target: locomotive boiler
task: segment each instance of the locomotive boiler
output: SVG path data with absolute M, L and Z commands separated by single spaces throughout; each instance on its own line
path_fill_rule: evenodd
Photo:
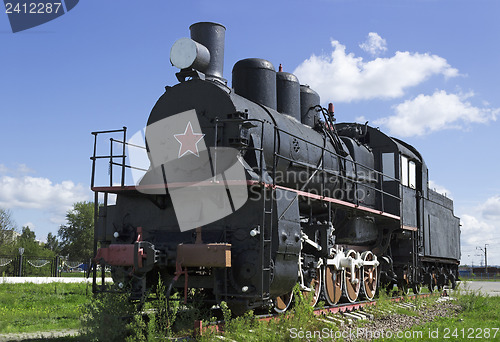
M 301 83 L 295 75 L 278 70 L 266 59 L 250 58 L 239 61 L 233 66 L 231 87 L 223 77 L 225 27 L 215 23 L 201 22 L 190 26 L 191 37 L 178 39 L 171 48 L 170 60 L 180 70 L 176 75 L 179 83 L 166 89 L 153 108 L 147 122 L 145 137 L 149 167 L 136 185 L 125 185 L 125 169 L 134 166 L 127 164 L 125 130 L 121 155 L 93 155 L 92 188 L 96 196 L 94 291 L 102 290 L 96 283 L 98 265 L 111 268 L 114 282 L 134 299 L 144 299 L 160 278 L 184 296 L 191 287 L 201 291 L 207 304 L 227 302 L 234 312 L 241 313 L 253 308 L 272 307 L 279 312 L 285 311 L 293 301 L 292 288 L 297 284 L 313 306 L 321 299 L 332 306 L 342 300 L 354 302 L 362 298 L 373 299 L 379 288 L 397 285 L 405 294 L 411 288 L 418 293 L 423 284 L 432 290 L 457 280 L 460 251 L 459 219 L 453 215 L 453 201 L 428 188 L 428 170 L 422 157 L 415 148 L 366 124 L 336 123 L 332 104 L 323 109 L 318 93 Z M 109 158 L 110 168 L 121 167 L 121 185 L 95 185 L 95 163 L 103 157 Z M 108 202 L 109 194 L 116 194 L 116 203 Z M 114 131 L 93 132 L 96 137 Z M 96 203 L 103 193 L 104 205 Z

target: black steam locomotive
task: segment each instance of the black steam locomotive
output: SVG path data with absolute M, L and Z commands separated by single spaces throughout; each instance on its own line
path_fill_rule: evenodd
M 234 311 L 240 313 L 252 308 L 273 306 L 276 311 L 286 311 L 292 300 L 292 288 L 298 283 L 314 306 L 320 298 L 332 306 L 342 300 L 354 302 L 362 298 L 373 299 L 379 289 L 396 286 L 406 294 L 411 287 L 417 294 L 423 285 L 432 290 L 457 281 L 460 255 L 460 225 L 451 200 L 428 188 L 428 169 L 422 157 L 414 147 L 365 124 L 335 122 L 333 107 L 322 108 L 317 92 L 300 83 L 295 75 L 274 68 L 270 61 L 254 58 L 241 60 L 233 66 L 231 89 L 223 77 L 225 27 L 219 24 L 203 22 L 190 26 L 191 37 L 178 40 L 171 49 L 171 63 L 180 69 L 176 75 L 180 83 L 167 88 L 152 110 L 146 131 L 146 150 L 151 166 L 135 186 L 124 185 L 125 168 L 135 166 L 127 163 L 125 127 L 120 155 L 109 154 L 110 172 L 117 164 L 121 169 L 121 185 L 95 186 L 95 163 L 101 158 L 94 147 L 92 185 L 96 201 L 95 264 L 111 267 L 114 283 L 130 292 L 131 298 L 144 298 L 159 278 L 186 297 L 188 288 L 200 288 L 207 303 L 227 302 Z M 94 266 L 94 291 L 102 290 L 96 283 L 97 270 Z M 116 194 L 116 203 L 109 204 L 109 194 Z M 98 135 L 117 131 L 94 132 L 96 140 Z M 104 205 L 96 204 L 103 193 Z

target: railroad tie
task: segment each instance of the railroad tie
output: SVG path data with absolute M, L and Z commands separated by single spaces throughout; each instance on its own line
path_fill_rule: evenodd
M 342 328 L 345 324 L 345 323 L 343 319 L 339 317 L 327 316 L 325 316 L 326 319 L 331 321 L 336 324 L 341 326 Z
M 367 319 L 362 316 L 352 312 L 344 312 L 343 315 L 356 320 L 362 320 Z

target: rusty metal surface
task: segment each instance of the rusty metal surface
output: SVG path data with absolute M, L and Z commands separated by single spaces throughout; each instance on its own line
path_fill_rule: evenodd
M 179 244 L 177 248 L 177 261 L 186 267 L 220 267 L 222 268 L 231 267 L 231 244 Z
M 112 244 L 107 247 L 98 249 L 97 254 L 95 258 L 96 262 L 98 263 L 116 266 L 134 266 L 134 244 Z

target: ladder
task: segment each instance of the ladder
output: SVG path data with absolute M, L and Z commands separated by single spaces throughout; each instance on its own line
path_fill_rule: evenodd
M 271 273 L 272 275 L 272 238 L 273 224 L 275 219 L 274 215 L 276 176 L 277 163 L 279 155 L 277 149 L 278 144 L 277 140 L 278 136 L 278 129 L 274 126 L 273 161 L 272 177 L 273 181 L 272 186 L 263 182 L 261 190 L 263 195 L 262 212 L 262 219 L 260 239 L 261 269 L 261 300 L 269 300 Z M 261 173 L 264 171 L 261 163 Z

